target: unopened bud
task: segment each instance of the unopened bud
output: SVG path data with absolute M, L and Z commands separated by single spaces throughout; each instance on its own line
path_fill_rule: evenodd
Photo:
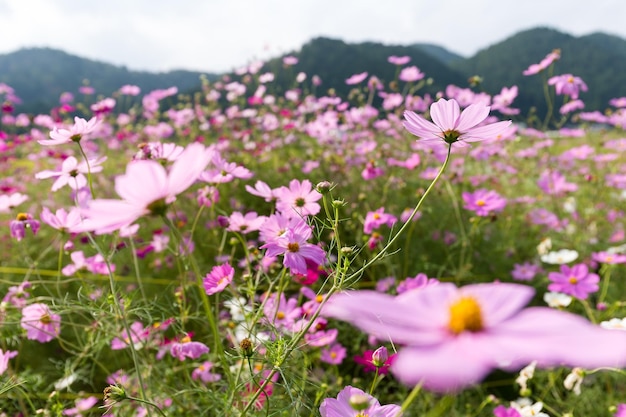
M 372 362 L 375 366 L 379 368 L 385 365 L 385 364 L 388 359 L 388 352 L 386 347 L 382 346 L 381 346 L 373 352 L 372 357 Z
M 321 194 L 325 194 L 328 193 L 331 189 L 333 184 L 327 181 L 321 181 L 323 182 L 319 182 L 316 186 L 316 190 Z
M 366 409 L 370 406 L 370 397 L 364 394 L 353 394 L 349 399 L 349 403 L 352 408 L 357 411 L 362 411 Z
M 246 338 L 244 338 L 240 343 L 240 347 L 242 355 L 248 358 L 252 356 L 253 354 L 253 345 L 250 339 Z

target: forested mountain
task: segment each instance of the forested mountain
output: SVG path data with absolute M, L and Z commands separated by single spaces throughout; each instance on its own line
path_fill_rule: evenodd
M 599 33 L 580 37 L 576 37 L 548 28 L 538 28 L 519 33 L 501 42 L 480 51 L 471 58 L 452 63 L 453 68 L 469 76 L 475 74 L 483 77 L 482 89 L 490 93 L 497 93 L 504 86 L 519 85 L 520 95 L 515 102 L 516 106 L 525 109 L 535 106 L 542 112 L 545 108 L 545 100 L 542 87 L 548 74 L 525 76 L 521 73 L 531 64 L 537 63 L 553 50 L 558 48 L 561 52 L 561 57 L 555 64 L 554 75 L 568 73 L 583 78 L 590 91 L 581 94 L 581 99 L 586 103 L 586 110 L 605 109 L 610 98 L 626 96 L 626 40 L 610 35 Z
M 411 57 L 410 65 L 416 65 L 433 82 L 418 93 L 443 91 L 449 83 L 467 88 L 469 76 L 479 75 L 484 81 L 475 89 L 497 94 L 502 87 L 519 86 L 520 94 L 513 104 L 525 113 L 533 106 L 543 113 L 545 106 L 543 86 L 549 73 L 525 76 L 521 73 L 532 64 L 537 63 L 554 49 L 561 49 L 561 59 L 556 62 L 554 75 L 568 73 L 581 77 L 589 87 L 589 91 L 580 95 L 586 104 L 585 110 L 605 110 L 611 98 L 626 96 L 626 40 L 609 34 L 597 33 L 577 37 L 548 28 L 537 28 L 519 33 L 480 51 L 472 57 L 464 58 L 439 46 L 430 44 L 386 45 L 371 42 L 351 44 L 340 40 L 321 37 L 312 39 L 299 50 L 286 54 L 298 57 L 298 64 L 286 69 L 281 56 L 267 61 L 261 71 L 271 71 L 277 77 L 271 85 L 274 93 L 281 93 L 295 86 L 295 76 L 302 71 L 309 77 L 317 74 L 323 82 L 316 94 L 326 94 L 331 88 L 336 94 L 346 97 L 353 88 L 344 82 L 353 74 L 364 72 L 374 75 L 387 84 L 396 78 L 398 68 L 387 60 L 390 55 Z M 186 71 L 159 73 L 131 71 L 125 68 L 85 59 L 49 48 L 31 48 L 0 56 L 0 82 L 10 85 L 23 100 L 22 111 L 46 111 L 58 103 L 59 94 L 66 91 L 75 92 L 86 80 L 100 95 L 109 96 L 124 84 L 136 84 L 145 93 L 155 89 L 177 86 L 181 92 L 199 89 L 201 73 Z M 208 79 L 217 79 L 219 75 L 207 73 Z M 236 74 L 227 74 L 233 79 L 237 79 Z
M 321 77 L 323 91 L 333 88 L 338 95 L 345 95 L 354 87 L 346 84 L 346 79 L 355 74 L 365 72 L 376 76 L 384 83 L 388 83 L 396 78 L 397 67 L 387 61 L 389 56 L 409 56 L 411 59 L 407 66 L 415 65 L 428 77 L 433 77 L 433 84 L 424 90 L 434 92 L 441 90 L 449 83 L 460 84 L 466 84 L 466 77 L 419 48 L 411 46 L 392 46 L 369 42 L 354 44 L 349 44 L 337 39 L 320 37 L 312 40 L 304 45 L 301 49 L 290 54 L 298 58 L 298 62 L 290 73 L 282 69 L 282 58 L 277 58 L 267 62 L 264 69 L 276 73 L 276 84 L 287 86 L 292 85 L 291 81 L 297 72 L 304 72 L 310 76 L 315 75 Z
M 181 70 L 161 73 L 134 71 L 102 62 L 89 60 L 50 48 L 27 48 L 12 53 L 0 55 L 0 83 L 5 83 L 12 87 L 23 102 L 18 110 L 34 112 L 40 111 L 46 112 L 57 103 L 62 92 L 78 93 L 78 88 L 86 83 L 95 89 L 96 95 L 109 96 L 125 84 L 133 84 L 139 86 L 144 93 L 156 89 L 177 86 L 180 91 L 198 87 L 201 83 L 200 78 L 201 73 Z M 214 74 L 207 75 L 214 78 Z

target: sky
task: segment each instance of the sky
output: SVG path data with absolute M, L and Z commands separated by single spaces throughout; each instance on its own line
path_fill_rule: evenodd
M 92 0 L 0 0 L 0 54 L 13 52 L 24 47 L 50 47 L 86 58 L 124 66 L 133 70 L 144 70 L 157 72 L 182 69 L 204 72 L 226 72 L 260 59 L 267 59 L 295 51 L 311 39 L 321 36 L 339 39 L 352 43 L 370 41 L 396 45 L 406 45 L 418 42 L 435 43 L 461 55 L 468 57 L 521 31 L 541 26 L 548 27 L 576 36 L 600 31 L 626 38 L 626 1 L 621 0 L 461 0 Z

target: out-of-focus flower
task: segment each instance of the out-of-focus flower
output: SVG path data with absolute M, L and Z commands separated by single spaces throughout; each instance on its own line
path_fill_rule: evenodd
M 10 233 L 17 241 L 21 241 L 25 236 L 25 229 L 31 229 L 34 235 L 36 235 L 40 227 L 40 223 L 38 220 L 34 219 L 32 215 L 28 213 L 18 213 L 15 219 L 10 222 Z
M 579 255 L 577 251 L 573 250 L 566 249 L 562 249 L 557 251 L 552 251 L 540 256 L 541 261 L 548 264 L 552 264 L 559 265 L 566 264 L 572 262 L 577 259 Z
M 74 119 L 74 125 L 66 129 L 64 128 L 60 129 L 55 126 L 50 133 L 50 139 L 44 140 L 38 140 L 39 144 L 47 146 L 76 142 L 80 142 L 84 138 L 95 132 L 101 123 L 101 121 L 95 117 L 92 118 L 88 121 L 82 118 L 76 117 Z
M 350 386 L 346 386 L 338 395 L 336 399 L 332 398 L 327 398 L 322 401 L 319 411 L 322 417 L 354 417 L 358 416 L 397 417 L 402 407 L 395 405 L 387 405 L 381 406 L 377 399 L 357 388 Z
M 27 306 L 22 309 L 21 327 L 27 331 L 27 339 L 32 340 L 36 340 L 42 343 L 49 342 L 58 336 L 60 332 L 60 326 L 61 316 L 54 314 L 49 310 L 48 306 L 42 303 L 36 303 Z

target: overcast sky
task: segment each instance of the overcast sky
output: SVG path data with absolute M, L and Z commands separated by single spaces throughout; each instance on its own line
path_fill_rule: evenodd
M 387 44 L 434 43 L 465 56 L 469 56 L 520 31 L 540 26 L 548 26 L 576 36 L 601 31 L 626 38 L 626 0 L 393 0 L 0 0 L 0 53 L 12 52 L 23 47 L 52 47 L 83 57 L 103 61 L 137 70 L 164 71 L 174 69 L 185 69 L 210 72 L 222 72 L 242 66 L 255 59 L 265 59 L 295 50 L 314 37 L 323 36 L 341 39 L 348 42 L 375 41 Z

